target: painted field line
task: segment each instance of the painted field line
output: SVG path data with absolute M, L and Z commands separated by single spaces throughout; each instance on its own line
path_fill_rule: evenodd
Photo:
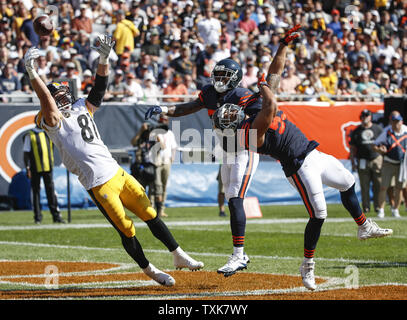
M 18 242 L 0 241 L 0 245 L 8 245 L 40 247 L 63 249 L 89 250 L 92 251 L 121 251 L 125 252 L 123 248 L 101 248 L 95 247 L 75 246 L 61 245 L 38 243 L 22 242 Z M 407 267 L 407 262 L 394 262 L 374 260 L 361 260 L 355 259 L 333 258 L 325 258 L 319 257 L 314 259 L 317 261 L 342 262 L 343 263 L 372 263 L 381 264 L 386 266 L 401 267 Z M 255 259 L 287 260 L 295 260 L 302 261 L 303 257 L 277 256 L 254 255 L 250 255 L 250 258 Z M 231 254 L 221 253 L 197 252 L 187 252 L 191 255 L 211 257 L 229 257 Z M 163 254 L 169 254 L 168 250 L 152 249 L 142 249 L 146 252 L 156 253 Z
M 108 223 L 100 223 L 78 224 L 72 223 L 74 224 L 60 224 L 38 225 L 14 226 L 0 226 L 0 231 L 29 230 L 53 230 L 76 229 L 106 228 L 113 227 Z M 201 221 L 166 221 L 165 224 L 170 227 L 187 226 L 200 226 L 204 225 L 209 226 L 221 226 L 230 224 L 229 220 L 223 220 L 217 221 L 211 220 L 207 221 L 203 220 Z M 291 219 L 265 219 L 247 220 L 247 225 L 266 224 L 284 224 L 307 223 L 309 218 L 293 218 Z M 335 223 L 352 222 L 353 218 L 330 218 L 328 217 L 324 223 Z M 403 220 L 407 220 L 406 216 L 401 218 L 388 218 L 380 219 L 380 221 L 388 221 L 395 220 L 399 221 Z M 142 222 L 134 222 L 135 227 L 148 227 L 146 223 Z

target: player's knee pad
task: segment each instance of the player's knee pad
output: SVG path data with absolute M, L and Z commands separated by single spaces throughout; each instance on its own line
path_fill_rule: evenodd
M 345 169 L 344 177 L 345 181 L 343 187 L 338 190 L 341 192 L 343 192 L 349 190 L 355 183 L 355 179 L 353 175 L 350 171 L 346 170 Z
M 312 207 L 313 212 L 309 215 L 313 218 L 322 219 L 326 219 L 327 215 L 327 208 L 325 198 L 323 193 L 319 193 L 319 194 L 313 196 Z

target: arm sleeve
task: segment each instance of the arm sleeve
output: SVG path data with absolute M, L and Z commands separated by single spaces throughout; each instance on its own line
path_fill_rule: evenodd
M 87 99 L 91 104 L 98 108 L 101 104 L 107 88 L 108 84 L 108 76 L 101 76 L 97 74 L 96 73 L 95 83 L 90 92 Z

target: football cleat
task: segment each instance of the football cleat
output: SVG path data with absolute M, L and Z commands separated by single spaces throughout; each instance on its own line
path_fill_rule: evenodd
M 200 269 L 204 267 L 204 263 L 200 261 L 196 261 L 196 260 L 192 258 L 179 247 L 178 247 L 176 251 L 174 251 L 174 265 L 177 270 L 181 270 L 183 268 L 187 268 L 192 271 L 195 271 Z
M 147 268 L 142 269 L 145 274 L 155 281 L 161 285 L 166 286 L 174 286 L 175 284 L 175 279 L 171 276 L 158 269 L 153 265 L 150 263 Z
M 390 229 L 383 229 L 378 226 L 375 222 L 370 219 L 367 219 L 363 225 L 359 226 L 358 231 L 358 238 L 361 240 L 365 240 L 371 238 L 378 238 L 392 235 L 394 230 Z
M 240 258 L 236 255 L 232 254 L 229 259 L 227 263 L 222 267 L 217 270 L 218 275 L 219 274 L 223 274 L 226 278 L 234 274 L 238 271 L 245 269 L 247 269 L 247 265 L 250 261 L 248 256 L 244 253 L 243 258 Z
M 302 281 L 305 287 L 310 290 L 315 290 L 316 288 L 315 278 L 314 274 L 315 262 L 309 262 L 303 261 L 299 269 L 302 279 Z

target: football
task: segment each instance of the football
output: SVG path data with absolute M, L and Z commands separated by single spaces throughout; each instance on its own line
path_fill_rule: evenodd
M 33 21 L 34 31 L 40 36 L 46 36 L 51 34 L 54 28 L 53 25 L 52 21 L 48 15 L 42 15 L 38 17 Z

